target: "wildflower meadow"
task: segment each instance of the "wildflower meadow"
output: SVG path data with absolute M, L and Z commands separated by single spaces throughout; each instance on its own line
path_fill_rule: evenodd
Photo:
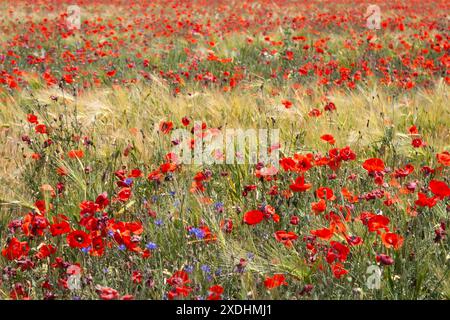
M 0 3 L 0 299 L 35 300 L 354 300 L 448 300 L 450 296 L 450 249 L 448 235 L 450 205 L 449 1 L 251 0 L 111 0 L 75 1 L 14 0 Z

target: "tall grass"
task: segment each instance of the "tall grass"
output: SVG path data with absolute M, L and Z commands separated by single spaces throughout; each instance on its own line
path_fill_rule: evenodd
M 172 120 L 178 127 L 182 117 L 187 115 L 192 119 L 205 121 L 210 127 L 280 128 L 284 155 L 312 150 L 325 153 L 328 147 L 318 138 L 325 133 L 333 134 L 339 146 L 349 145 L 361 159 L 381 155 L 391 167 L 398 167 L 405 163 L 412 163 L 418 166 L 433 162 L 435 152 L 448 149 L 450 116 L 445 104 L 447 93 L 445 86 L 439 84 L 432 90 L 393 96 L 386 93 L 380 88 L 361 88 L 355 92 L 335 92 L 329 97 L 337 106 L 336 114 L 313 118 L 307 116 L 309 110 L 322 104 L 318 96 L 306 96 L 296 91 L 288 91 L 295 106 L 286 110 L 268 89 L 235 90 L 229 93 L 213 90 L 173 96 L 164 83 L 155 78 L 153 86 L 137 86 L 128 88 L 102 89 L 74 97 L 69 93 L 56 90 L 43 90 L 3 97 L 7 107 L 0 110 L 3 127 L 2 138 L 1 179 L 2 209 L 1 228 L 3 235 L 10 219 L 33 207 L 35 199 L 50 196 L 40 188 L 45 184 L 55 185 L 60 178 L 54 174 L 56 167 L 64 166 L 68 172 L 64 194 L 53 201 L 56 211 L 77 219 L 80 201 L 93 199 L 104 190 L 113 195 L 116 190 L 113 172 L 123 167 L 137 168 L 149 173 L 164 161 L 164 156 L 170 149 L 170 139 L 156 130 L 161 120 Z M 145 227 L 144 239 L 158 244 L 159 248 L 150 259 L 142 261 L 120 250 L 108 251 L 100 261 L 81 252 L 64 253 L 66 257 L 81 262 L 96 283 L 118 288 L 139 297 L 163 298 L 165 290 L 162 280 L 174 270 L 194 265 L 193 278 L 200 292 L 206 292 L 209 282 L 227 283 L 226 296 L 236 298 L 296 298 L 305 284 L 313 283 L 316 288 L 311 298 L 349 298 L 349 292 L 354 292 L 354 298 L 449 298 L 448 259 L 438 245 L 430 248 L 435 224 L 448 216 L 442 204 L 412 220 L 400 205 L 389 216 L 398 228 L 410 232 L 403 250 L 395 254 L 396 268 L 384 270 L 385 281 L 381 290 L 366 290 L 364 274 L 373 252 L 369 234 L 364 245 L 353 252 L 351 273 L 347 280 L 331 285 L 328 273 L 314 272 L 318 268 L 305 265 L 305 249 L 300 246 L 291 249 L 282 247 L 272 239 L 272 233 L 289 225 L 248 227 L 237 225 L 232 235 L 225 234 L 219 229 L 220 221 L 225 216 L 239 224 L 242 211 L 250 210 L 265 201 L 264 190 L 244 198 L 240 195 L 244 185 L 258 183 L 250 166 L 223 166 L 213 167 L 214 177 L 203 196 L 191 194 L 189 190 L 193 175 L 203 168 L 187 165 L 161 185 L 152 185 L 142 177 L 133 188 L 138 190 L 129 203 L 113 205 L 111 214 L 118 219 L 141 221 Z M 24 120 L 30 111 L 53 125 L 55 145 L 44 151 L 45 156 L 39 160 L 30 160 L 30 150 L 22 147 L 20 138 L 30 127 Z M 294 230 L 304 235 L 311 229 L 323 227 L 327 221 L 308 215 L 309 196 L 284 203 L 280 198 L 277 210 L 282 216 L 299 215 L 302 221 Z M 186 239 L 185 227 L 199 225 L 202 221 L 218 236 L 216 243 L 210 245 L 194 239 Z M 285 273 L 292 279 L 289 289 L 261 290 L 261 276 L 274 273 Z M 82 160 L 61 159 L 61 155 L 81 144 L 72 140 L 74 134 L 91 138 L 93 143 Z M 429 146 L 419 153 L 411 148 L 407 130 L 412 123 L 419 127 Z M 127 275 L 131 269 L 144 270 L 150 282 L 159 284 L 149 288 L 133 285 Z M 356 172 L 359 177 L 350 187 L 360 193 L 371 190 L 360 170 L 351 167 L 344 169 L 346 173 Z M 325 172 L 319 171 L 310 177 L 317 186 L 325 184 L 337 190 L 343 181 L 327 181 Z M 164 224 L 158 225 L 145 212 L 149 202 Z M 247 274 L 235 273 L 240 258 L 249 260 Z M 93 288 L 86 284 L 82 296 L 94 295 Z M 41 269 L 32 271 L 36 281 L 44 276 Z M 209 281 L 201 265 L 207 265 L 212 271 Z M 214 204 L 223 203 L 224 213 L 217 213 Z M 204 204 L 202 196 L 211 197 L 213 204 Z M 128 156 L 123 155 L 128 145 L 133 147 Z M 365 231 L 358 226 L 353 232 L 359 235 Z M 218 172 L 227 172 L 228 176 L 220 178 Z M 40 148 L 37 140 L 33 148 Z M 65 244 L 58 251 L 62 255 Z

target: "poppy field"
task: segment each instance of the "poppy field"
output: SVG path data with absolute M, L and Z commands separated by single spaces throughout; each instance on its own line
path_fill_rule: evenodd
M 448 1 L 250 0 L 235 1 L 217 0 L 120 0 L 68 1 L 18 0 L 0 2 L 0 281 L 0 299 L 208 300 L 409 299 L 449 300 L 450 296 L 450 250 L 448 235 L 450 205 L 449 6 Z M 267 146 L 259 141 L 258 150 L 272 157 L 252 161 L 251 139 L 264 130 L 274 135 Z M 238 147 L 238 143 L 215 149 L 208 144 L 230 130 L 250 144 Z

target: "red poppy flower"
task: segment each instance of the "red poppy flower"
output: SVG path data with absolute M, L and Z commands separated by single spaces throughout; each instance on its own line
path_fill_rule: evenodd
M 101 237 L 97 236 L 92 239 L 91 246 L 91 250 L 90 248 L 89 253 L 91 256 L 95 256 L 98 257 L 103 256 L 105 248 L 103 240 Z
M 329 264 L 333 263 L 336 259 L 342 262 L 346 261 L 347 257 L 350 252 L 350 249 L 346 246 L 339 242 L 333 241 L 331 241 L 329 250 L 328 250 L 326 259 Z
M 35 205 L 37 209 L 38 209 L 41 214 L 45 214 L 46 212 L 46 204 L 45 200 L 37 200 L 36 202 L 35 200 Z M 49 204 L 50 208 L 52 208 L 52 206 L 53 205 Z
M 264 213 L 266 218 L 272 218 L 273 221 L 277 223 L 280 221 L 280 216 L 275 212 L 275 208 L 274 208 L 270 205 L 266 205 L 264 208 Z
M 327 187 L 319 187 L 321 188 L 317 189 L 316 194 L 320 199 L 329 200 L 335 200 L 336 198 L 334 195 L 333 190 Z
M 288 100 L 282 100 L 281 102 L 284 106 L 287 110 L 288 109 L 291 108 L 293 104 Z
M 38 119 L 36 115 L 32 114 L 28 114 L 27 116 L 27 120 L 29 123 L 38 124 Z
M 329 134 L 325 134 L 320 137 L 320 139 L 332 145 L 336 144 L 334 143 L 336 142 L 334 137 L 332 136 L 334 135 Z
M 209 289 L 210 294 L 211 293 L 213 293 L 221 295 L 224 291 L 224 288 L 222 286 L 218 285 L 215 285 L 211 287 Z
M 177 166 L 175 163 L 170 163 L 169 162 L 162 164 L 160 167 L 161 172 L 163 173 L 172 172 L 176 170 Z
M 25 300 L 29 300 L 30 298 L 27 291 L 26 291 L 24 287 L 21 283 L 17 283 L 12 287 L 14 288 L 10 291 L 10 295 L 9 295 L 11 300 L 16 300 L 20 299 Z
M 383 233 L 381 237 L 382 239 L 383 244 L 387 247 L 385 248 L 390 248 L 392 247 L 397 250 L 398 249 L 402 246 L 404 238 L 394 233 L 388 232 L 385 233 Z
M 103 194 L 98 195 L 95 202 L 98 206 L 99 210 L 103 210 L 104 209 L 108 206 L 109 202 L 108 195 L 106 192 L 101 193 Z
M 293 171 L 295 168 L 296 162 L 291 158 L 282 158 L 279 162 L 281 166 L 286 171 Z
M 324 108 L 324 110 L 329 112 L 337 110 L 336 109 L 336 107 L 334 103 L 332 102 L 330 102 L 326 104 Z
M 70 231 L 70 226 L 68 222 L 66 221 L 60 221 L 62 222 L 57 222 L 53 224 L 50 225 L 50 231 L 52 235 L 52 236 L 56 236 L 71 232 Z
M 279 231 L 275 232 L 275 237 L 277 241 L 282 243 L 287 247 L 291 247 L 293 243 L 298 237 L 294 232 L 289 232 L 281 230 L 282 231 Z
M 282 286 L 283 285 L 287 285 L 287 283 L 285 280 L 285 276 L 282 274 L 276 274 L 272 277 L 267 277 L 264 281 L 264 285 L 267 289 L 271 289 Z
M 285 58 L 286 60 L 290 60 L 290 61 L 294 59 L 294 52 L 292 51 L 286 51 L 286 55 Z
M 43 216 L 38 214 L 31 213 L 27 213 L 29 214 L 26 214 L 22 221 L 22 230 L 25 235 L 30 236 L 42 236 L 44 232 L 44 230 L 48 227 L 49 223 L 47 219 Z
M 143 230 L 143 226 L 141 222 L 137 221 L 133 222 L 127 222 L 126 225 L 127 230 L 128 230 L 134 234 L 137 235 L 142 234 Z
M 416 126 L 414 125 L 412 125 L 408 130 L 410 134 L 415 135 L 413 134 L 418 134 L 418 130 Z
M 305 182 L 304 176 L 303 175 L 296 178 L 295 183 L 291 184 L 289 187 L 293 192 L 304 192 L 310 189 L 313 186 L 310 184 Z
M 173 123 L 170 121 L 162 121 L 160 124 L 160 125 L 159 129 L 162 133 L 167 134 L 173 129 Z
M 35 255 L 37 259 L 43 259 L 55 253 L 56 252 L 56 248 L 50 244 L 49 245 L 43 244 L 39 246 L 39 250 L 37 254 Z
M 368 225 L 367 224 L 369 220 L 370 219 L 375 216 L 377 215 L 371 212 L 362 212 L 358 218 L 364 225 Z
M 107 287 L 97 286 L 96 289 L 96 291 L 99 296 L 102 300 L 114 300 L 119 298 L 119 294 L 117 290 Z
M 75 248 L 84 248 L 89 246 L 91 242 L 90 236 L 88 234 L 81 230 L 75 230 L 68 234 L 68 235 L 66 239 L 70 247 Z
M 387 226 L 388 225 L 390 221 L 389 218 L 386 217 L 382 215 L 375 215 L 369 219 L 367 223 L 368 229 L 371 232 L 375 232 L 379 233 L 380 228 L 381 229 L 385 229 L 383 230 L 387 231 L 389 230 Z
M 428 198 L 424 193 L 418 192 L 418 200 L 415 201 L 415 204 L 422 207 L 427 207 L 431 208 L 435 206 L 436 205 L 438 201 L 438 197 L 435 196 L 435 197 Z
M 333 236 L 334 232 L 331 230 L 326 228 L 322 228 L 322 229 L 313 230 L 312 229 L 311 234 L 320 238 L 324 240 L 328 240 Z
M 310 110 L 308 114 L 311 117 L 318 117 L 322 115 L 322 113 L 319 109 L 313 108 L 315 109 Z
M 207 298 L 207 300 L 220 300 L 221 298 L 221 296 L 224 291 L 223 287 L 219 285 L 215 285 L 209 288 L 209 295 Z
M 45 134 L 47 133 L 47 129 L 46 125 L 42 124 L 39 124 L 35 126 L 35 131 L 36 133 Z
M 338 232 L 343 234 L 345 235 L 347 228 L 345 224 L 341 221 L 341 217 L 338 215 L 332 212 L 331 211 L 328 215 L 327 219 L 331 220 L 330 226 L 329 229 L 334 233 Z
M 71 74 L 66 74 L 63 76 L 63 80 L 68 84 L 74 83 L 73 82 L 73 78 Z
M 205 226 L 201 226 L 199 229 L 203 231 L 203 240 L 206 242 L 208 242 L 217 240 L 217 238 L 210 230 L 208 226 L 204 225 Z
M 259 223 L 263 220 L 264 216 L 263 212 L 262 212 L 258 210 L 253 210 L 245 213 L 244 215 L 243 222 L 249 225 L 254 225 Z
M 445 166 L 450 166 L 450 152 L 441 152 L 443 153 L 438 153 L 436 156 L 438 162 Z
M 363 168 L 367 170 L 369 172 L 380 172 L 384 171 L 385 167 L 384 163 L 381 159 L 377 158 L 369 158 L 371 159 L 367 159 L 363 164 Z
M 295 161 L 297 161 L 296 165 L 295 166 L 295 171 L 300 172 L 302 173 L 307 171 L 313 167 L 312 160 L 313 162 L 313 156 L 310 152 L 309 154 L 303 155 L 299 154 L 295 154 L 294 157 Z
M 341 191 L 342 194 L 347 201 L 351 203 L 357 203 L 359 200 L 358 196 L 356 196 L 353 194 L 348 190 L 346 188 L 342 188 Z
M 395 178 L 399 178 L 408 176 L 410 174 L 414 171 L 414 166 L 410 164 L 408 164 L 403 168 L 402 168 L 395 170 L 394 175 Z
M 233 229 L 233 222 L 230 218 L 221 220 L 220 225 L 221 230 L 226 233 L 231 233 Z
M 168 299 L 171 300 L 172 300 L 178 297 L 188 297 L 190 293 L 193 289 L 187 286 L 178 286 L 169 291 L 168 294 Z
M 190 123 L 190 121 L 188 117 L 183 117 L 182 119 L 182 123 L 184 126 L 188 126 Z
M 108 77 L 112 77 L 116 74 L 116 70 L 111 70 L 106 73 Z
M 331 266 L 333 274 L 337 279 L 339 279 L 343 276 L 347 274 L 348 272 L 341 263 L 336 263 Z
M 325 211 L 326 209 L 326 201 L 322 199 L 321 199 L 317 202 L 315 202 L 311 203 L 311 207 L 315 214 L 318 214 Z
M 129 200 L 132 194 L 131 188 L 127 187 L 125 187 L 119 190 L 118 195 L 117 199 L 122 202 L 125 202 Z
M 347 146 L 343 148 L 339 151 L 339 158 L 344 161 L 354 160 L 356 159 L 356 155 L 353 151 L 349 146 Z
M 72 159 L 79 158 L 79 159 L 83 158 L 84 154 L 83 150 L 70 150 L 68 153 L 68 157 Z
M 446 183 L 442 181 L 435 180 L 431 180 L 429 184 L 429 187 L 432 193 L 440 199 L 443 199 L 450 196 L 450 189 Z
M 92 216 L 94 215 L 97 210 L 98 212 L 99 207 L 97 204 L 92 201 L 89 201 L 85 200 L 81 202 L 79 206 L 81 210 L 80 213 L 80 215 L 81 217 Z
M 132 272 L 132 281 L 134 284 L 138 284 L 142 282 L 142 277 L 143 277 L 141 272 L 136 270 Z
M 169 290 L 168 296 L 169 300 L 173 300 L 175 298 L 179 296 L 183 297 L 187 297 L 193 289 L 185 285 L 190 282 L 188 275 L 185 271 L 176 271 L 167 281 L 168 284 L 174 287 L 170 292 Z
M 142 177 L 142 175 L 143 175 L 141 170 L 139 169 L 132 169 L 129 175 L 127 176 L 130 177 L 135 178 Z
M 27 256 L 30 249 L 28 244 L 26 241 L 22 242 L 17 239 L 17 238 L 13 237 L 9 242 L 7 246 L 7 247 L 2 250 L 2 255 L 9 260 L 13 260 L 22 258 L 23 256 Z
M 167 283 L 172 286 L 181 286 L 186 284 L 190 282 L 188 273 L 187 272 L 180 270 L 182 271 L 176 271 L 168 280 L 167 278 Z
M 363 243 L 363 241 L 361 237 L 352 235 L 352 236 L 345 235 L 346 240 L 347 242 L 350 246 L 354 246 L 359 245 Z
M 411 143 L 414 148 L 417 148 L 422 147 L 427 145 L 421 140 L 423 139 L 418 138 L 414 138 L 416 139 L 413 139 Z
M 148 175 L 147 179 L 151 181 L 159 181 L 163 178 L 163 174 L 162 176 L 160 169 L 156 169 L 158 170 L 153 171 Z
M 115 241 L 120 245 L 124 245 L 127 249 L 128 250 L 134 252 L 141 252 L 141 248 L 139 247 L 137 242 L 133 240 L 131 236 L 129 231 L 128 230 L 124 232 L 116 231 L 113 236 Z

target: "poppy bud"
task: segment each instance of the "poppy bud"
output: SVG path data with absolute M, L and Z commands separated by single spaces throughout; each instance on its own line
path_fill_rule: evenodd
M 299 294 L 303 296 L 303 295 L 308 294 L 312 291 L 314 287 L 313 286 L 312 284 L 308 284 L 304 286 L 302 290 Z
M 29 136 L 25 135 L 24 134 L 21 138 L 23 142 L 28 143 L 26 144 L 31 144 L 31 138 L 30 140 Z
M 298 216 L 291 216 L 290 223 L 290 224 L 294 225 L 298 225 L 300 220 Z
M 406 184 L 406 188 L 410 191 L 414 192 L 417 186 L 417 183 L 415 182 L 410 182 Z
M 383 265 L 391 265 L 395 262 L 394 261 L 390 256 L 384 254 L 380 254 L 376 256 L 376 261 L 382 264 Z

